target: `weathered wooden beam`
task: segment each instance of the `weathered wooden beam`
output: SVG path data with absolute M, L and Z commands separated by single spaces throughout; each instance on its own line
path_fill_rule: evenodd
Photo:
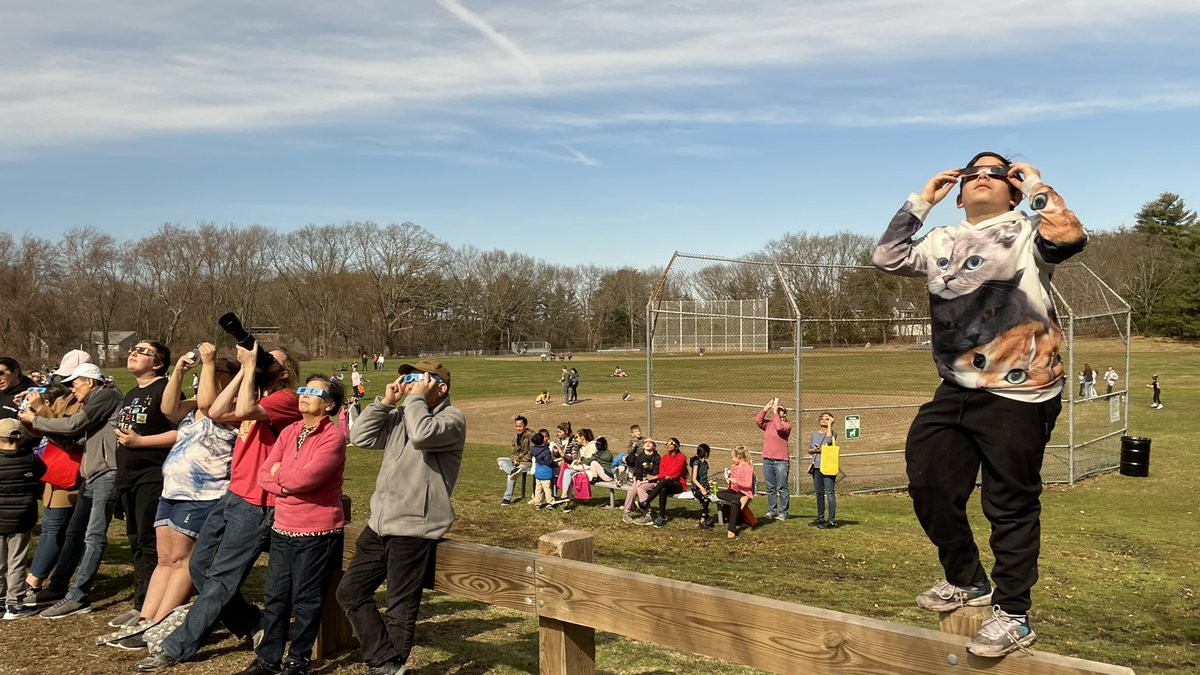
M 881 675 L 929 675 L 933 673 L 988 673 L 992 675 L 1027 675 L 1031 673 L 1051 675 L 1132 675 L 1128 668 L 1039 652 L 1015 653 L 1001 659 L 984 659 L 965 652 L 966 638 L 862 617 L 596 565 L 547 557 L 538 562 L 544 573 L 537 574 L 538 615 L 625 636 L 778 673 Z

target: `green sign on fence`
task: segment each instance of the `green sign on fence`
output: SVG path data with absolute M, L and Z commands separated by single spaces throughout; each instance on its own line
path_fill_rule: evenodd
M 860 416 L 856 415 L 847 415 L 845 418 L 845 430 L 844 437 L 847 439 L 856 439 L 860 437 Z

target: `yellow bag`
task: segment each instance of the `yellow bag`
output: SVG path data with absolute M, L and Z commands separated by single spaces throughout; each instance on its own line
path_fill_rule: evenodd
M 839 451 L 840 449 L 838 445 L 828 445 L 822 447 L 820 469 L 822 474 L 828 476 L 836 477 L 839 472 Z

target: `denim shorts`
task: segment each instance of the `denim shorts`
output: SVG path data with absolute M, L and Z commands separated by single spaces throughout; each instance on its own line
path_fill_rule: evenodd
M 154 527 L 166 526 L 191 538 L 196 539 L 203 524 L 218 500 L 192 501 L 160 498 L 155 516 Z

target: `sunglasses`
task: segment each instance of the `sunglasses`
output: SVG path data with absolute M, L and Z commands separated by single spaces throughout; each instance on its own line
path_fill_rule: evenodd
M 14 371 L 10 370 L 0 370 L 0 377 L 14 374 Z
M 146 356 L 156 357 L 157 353 L 154 349 L 145 347 L 134 346 L 129 349 L 129 355 L 138 354 Z
M 1007 181 L 1009 174 L 1009 167 L 992 165 L 994 166 L 977 166 L 958 169 L 957 171 L 963 183 L 973 180 L 981 175 L 986 175 L 991 179 Z
M 306 386 L 297 388 L 296 391 L 297 395 L 302 396 L 308 395 L 320 398 L 324 400 L 329 400 L 330 395 L 328 391 L 318 388 L 308 387 Z
M 440 384 L 445 383 L 438 377 L 432 374 L 426 373 L 413 372 L 404 375 L 401 379 L 402 384 L 410 384 L 422 381 L 427 374 L 434 382 Z

